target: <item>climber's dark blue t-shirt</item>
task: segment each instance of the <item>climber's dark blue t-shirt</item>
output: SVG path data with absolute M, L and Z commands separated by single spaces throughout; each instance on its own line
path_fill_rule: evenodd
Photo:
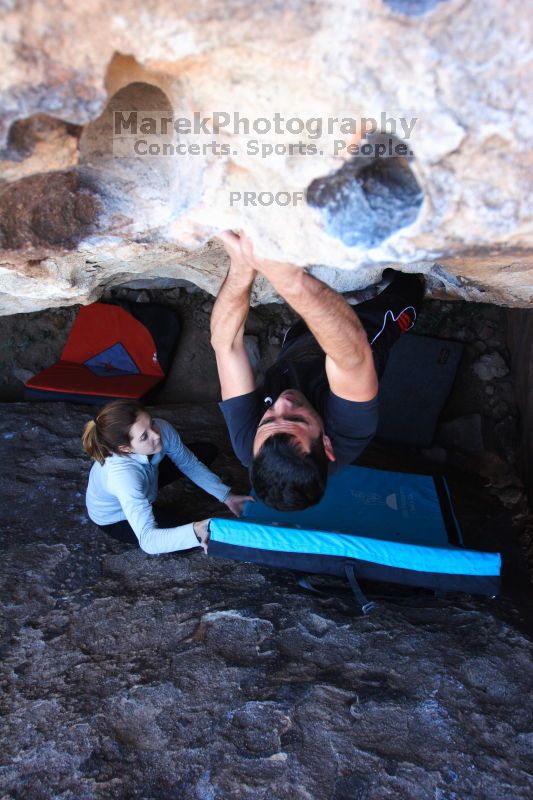
M 252 461 L 252 448 L 258 424 L 268 408 L 285 389 L 299 389 L 323 419 L 325 434 L 330 438 L 336 458 L 336 462 L 330 462 L 330 473 L 335 472 L 354 461 L 372 439 L 376 431 L 378 419 L 378 398 L 365 402 L 355 402 L 342 399 L 331 392 L 325 370 L 325 355 L 312 335 L 307 332 L 284 348 L 278 360 L 267 372 L 264 385 L 252 392 L 223 401 L 219 405 L 226 421 L 234 451 L 243 465 L 250 468 Z

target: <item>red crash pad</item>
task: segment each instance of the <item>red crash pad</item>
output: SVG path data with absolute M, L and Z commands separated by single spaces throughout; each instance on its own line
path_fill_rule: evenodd
M 50 393 L 50 399 L 73 399 L 91 402 L 91 399 L 122 398 L 139 399 L 164 378 L 164 373 L 159 363 L 155 342 L 149 330 L 121 307 L 108 304 L 96 303 L 80 309 L 59 361 L 54 365 L 40 372 L 25 384 L 27 397 L 43 397 L 43 393 Z

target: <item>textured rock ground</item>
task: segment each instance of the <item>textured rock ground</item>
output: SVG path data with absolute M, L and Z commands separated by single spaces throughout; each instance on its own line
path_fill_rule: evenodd
M 516 557 L 517 533 L 509 514 L 493 496 L 482 492 L 475 478 L 458 475 L 452 481 L 466 535 L 480 546 L 503 546 L 509 566 L 505 596 L 494 602 L 459 596 L 439 601 L 420 596 L 383 600 L 372 617 L 355 618 L 348 598 L 314 598 L 298 591 L 289 575 L 212 559 L 196 553 L 150 557 L 135 549 L 107 541 L 85 517 L 82 497 L 89 463 L 81 454 L 78 437 L 89 408 L 21 403 L 2 406 L 0 419 L 3 558 L 0 563 L 2 614 L 0 796 L 6 800 L 84 800 L 122 798 L 201 800 L 383 800 L 387 798 L 461 800 L 527 800 L 533 791 L 531 713 L 531 597 Z M 221 448 L 213 469 L 238 486 L 246 477 L 231 457 L 216 406 L 167 407 L 162 413 L 183 431 L 187 441 L 208 437 Z M 185 483 L 165 490 L 164 503 L 177 503 L 186 517 L 217 513 L 220 505 Z
M 184 278 L 215 294 L 224 273 L 225 257 L 211 237 L 222 228 L 246 228 L 264 255 L 338 270 L 331 280 L 358 288 L 373 282 L 384 264 L 394 263 L 428 272 L 434 289 L 473 300 L 524 306 L 531 301 L 531 216 L 528 175 L 531 114 L 528 102 L 530 51 L 527 21 L 522 2 L 493 0 L 357 0 L 293 0 L 289 3 L 156 1 L 149 4 L 119 0 L 111 8 L 101 0 L 51 6 L 42 0 L 19 0 L 6 5 L 0 39 L 3 68 L 0 78 L 1 131 L 0 242 L 2 247 L 0 313 L 6 314 L 91 301 L 108 285 L 143 275 Z M 190 119 L 193 132 L 142 134 L 143 153 L 130 151 L 126 136 L 113 148 L 113 111 Z M 348 152 L 372 135 L 389 134 L 407 150 L 379 162 Z M 301 195 L 293 204 L 290 200 L 245 202 L 244 192 Z M 149 144 L 185 149 L 171 155 L 145 154 Z M 254 300 L 272 301 L 270 289 L 259 283 Z

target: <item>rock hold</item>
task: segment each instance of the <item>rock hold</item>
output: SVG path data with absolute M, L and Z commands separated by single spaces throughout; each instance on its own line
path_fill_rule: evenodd
M 484 381 L 488 381 L 506 376 L 509 372 L 509 368 L 502 357 L 499 353 L 489 353 L 481 356 L 479 360 L 472 365 L 473 370 L 480 379 Z

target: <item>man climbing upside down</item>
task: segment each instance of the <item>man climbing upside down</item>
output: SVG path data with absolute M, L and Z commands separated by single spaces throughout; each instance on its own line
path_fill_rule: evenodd
M 211 323 L 211 341 L 215 351 L 222 395 L 220 406 L 226 421 L 234 450 L 241 462 L 250 469 L 253 488 L 263 502 L 281 511 L 299 510 L 319 502 L 324 492 L 328 475 L 353 462 L 371 440 L 376 430 L 378 414 L 378 378 L 382 375 L 390 348 L 403 332 L 413 326 L 423 295 L 423 285 L 418 276 L 397 272 L 381 294 L 357 306 L 357 312 L 335 291 L 297 266 L 256 257 L 249 237 L 227 231 L 220 235 L 230 257 L 230 267 L 213 308 Z M 288 331 L 277 361 L 266 373 L 264 385 L 258 391 L 244 343 L 244 331 L 252 286 L 257 273 L 264 275 L 276 291 L 302 319 Z

